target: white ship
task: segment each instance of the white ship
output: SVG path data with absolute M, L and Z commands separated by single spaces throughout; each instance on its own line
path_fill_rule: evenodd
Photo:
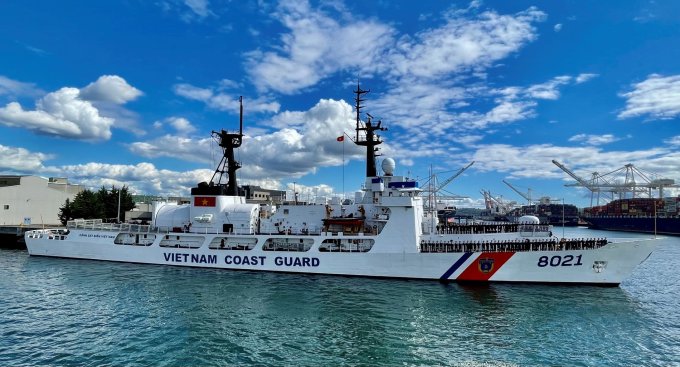
M 612 242 L 606 239 L 569 239 L 554 237 L 551 226 L 539 224 L 537 218 L 529 217 L 520 223 L 438 223 L 436 212 L 426 212 L 417 182 L 394 174 L 394 161 L 386 158 L 382 163 L 383 175 L 377 175 L 375 153 L 381 141 L 375 131 L 386 130 L 369 116 L 365 122 L 360 119 L 362 96 L 366 92 L 357 87 L 355 100 L 357 117 L 355 144 L 367 147 L 366 180 L 361 198 L 352 204 L 312 205 L 265 205 L 247 203 L 245 197 L 238 196 L 236 172 L 240 165 L 234 158 L 234 151 L 242 142 L 242 117 L 239 133 L 213 132 L 225 153 L 210 183 L 201 183 L 191 190 L 191 204 L 155 203 L 151 225 L 103 223 L 99 220 L 71 220 L 64 229 L 33 230 L 25 234 L 29 255 L 166 265 L 263 271 L 420 279 L 466 282 L 524 282 L 611 285 L 616 286 L 652 253 L 656 243 L 651 239 Z

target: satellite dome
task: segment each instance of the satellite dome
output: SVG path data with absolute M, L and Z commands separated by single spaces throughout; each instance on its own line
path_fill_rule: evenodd
M 396 165 L 394 160 L 391 158 L 385 158 L 382 162 L 381 167 L 386 176 L 392 176 Z
M 518 219 L 518 223 L 523 224 L 540 224 L 540 221 L 538 217 L 530 215 L 526 215 L 524 216 L 523 216 Z

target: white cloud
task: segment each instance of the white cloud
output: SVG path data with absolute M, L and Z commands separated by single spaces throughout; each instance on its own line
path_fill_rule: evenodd
M 98 80 L 81 89 L 80 92 L 80 98 L 85 100 L 107 102 L 118 104 L 123 104 L 136 99 L 143 94 L 141 91 L 128 84 L 124 79 L 116 75 L 103 75 L 98 78 Z
M 92 140 L 110 139 L 111 135 L 110 129 L 113 124 L 114 120 L 100 115 L 98 110 L 88 101 L 79 99 L 79 91 L 75 88 L 64 88 L 48 94 L 36 103 L 36 111 L 25 111 L 19 103 L 13 102 L 0 109 L 0 124 L 12 127 L 25 128 L 39 133 L 77 139 Z
M 611 143 L 620 140 L 620 139 L 611 134 L 596 135 L 586 134 L 579 134 L 573 136 L 569 138 L 569 141 L 574 142 L 579 142 L 586 145 L 602 145 Z
M 392 35 L 394 31 L 391 27 L 374 20 L 352 17 L 342 11 L 338 14 L 330 14 L 318 9 L 314 9 L 305 1 L 282 1 L 273 16 L 291 31 L 280 36 L 279 52 L 265 52 L 257 50 L 247 53 L 247 69 L 254 84 L 262 91 L 271 90 L 286 94 L 292 94 L 302 89 L 315 85 L 330 74 L 347 69 L 372 69 L 374 65 L 393 43 Z
M 533 7 L 514 14 L 499 14 L 493 11 L 480 11 L 480 2 L 473 2 L 468 9 L 447 11 L 437 25 L 413 35 L 398 35 L 396 29 L 373 19 L 362 19 L 353 16 L 336 3 L 315 9 L 306 1 L 283 1 L 273 13 L 273 17 L 289 30 L 280 37 L 274 51 L 254 50 L 246 55 L 250 79 L 262 91 L 273 91 L 290 94 L 318 84 L 329 75 L 348 70 L 353 72 L 358 69 L 362 75 L 380 74 L 386 77 L 391 85 L 386 93 L 371 102 L 371 111 L 408 129 L 409 136 L 403 140 L 408 144 L 422 138 L 426 127 L 433 133 L 449 135 L 450 129 L 464 130 L 517 121 L 535 115 L 536 99 L 555 99 L 559 97 L 558 87 L 572 81 L 574 77 L 558 77 L 543 85 L 537 85 L 532 89 L 518 88 L 515 95 L 502 95 L 497 91 L 470 82 L 464 71 L 483 78 L 484 70 L 537 38 L 534 24 L 545 20 L 546 14 Z M 236 98 L 219 92 L 220 88 L 201 88 L 186 84 L 179 84 L 174 87 L 177 94 L 190 99 L 201 101 L 213 108 L 234 110 Z M 271 126 L 278 128 L 303 126 L 301 111 L 284 111 L 271 118 Z M 494 104 L 488 111 L 476 112 L 470 104 L 476 98 L 487 98 L 490 94 Z M 446 149 L 442 146 L 427 146 L 433 150 Z M 418 102 L 417 112 L 412 108 L 413 100 Z M 278 111 L 278 103 L 275 108 L 263 108 L 268 111 Z
M 526 89 L 526 94 L 533 98 L 539 99 L 554 100 L 558 99 L 560 95 L 558 87 L 568 84 L 572 81 L 572 77 L 568 76 L 558 76 L 545 83 L 539 84 L 534 85 Z
M 388 58 L 384 59 L 384 67 L 394 77 L 437 78 L 470 69 L 479 71 L 490 66 L 496 61 L 506 57 L 537 37 L 532 23 L 544 20 L 546 14 L 533 7 L 513 15 L 500 15 L 492 11 L 487 11 L 472 19 L 468 16 L 464 17 L 459 13 L 453 13 L 442 27 L 425 30 L 412 37 L 404 36 L 393 46 Z
M 243 88 L 242 84 L 232 80 L 228 79 L 223 79 L 219 81 L 218 86 L 220 90 L 238 89 Z
M 550 161 L 555 158 L 586 179 L 590 177 L 591 172 L 610 172 L 619 168 L 625 163 L 632 163 L 636 166 L 652 172 L 667 173 L 661 176 L 680 180 L 680 152 L 664 148 L 635 151 L 616 151 L 606 152 L 596 147 L 563 147 L 546 144 L 518 147 L 503 144 L 479 145 L 473 155 L 465 158 L 476 161 L 475 169 L 482 172 L 496 172 L 507 173 L 509 178 L 531 178 L 572 180 Z M 213 168 L 197 169 L 186 171 L 176 171 L 157 168 L 153 163 L 143 162 L 135 164 L 109 164 L 94 162 L 60 166 L 44 166 L 43 162 L 51 157 L 45 154 L 30 152 L 22 148 L 0 146 L 0 168 L 21 173 L 34 173 L 68 177 L 71 181 L 96 189 L 104 185 L 128 186 L 135 193 L 170 195 L 186 195 L 189 188 L 202 181 L 208 181 L 214 172 Z M 252 146 L 254 150 L 263 146 L 265 152 L 282 144 L 283 148 L 270 153 L 260 161 L 253 162 L 254 151 L 239 153 L 245 166 L 239 173 L 239 184 L 254 184 L 273 189 L 281 189 L 281 183 L 300 176 L 292 173 L 304 174 L 314 170 L 314 161 L 304 167 L 292 157 L 273 157 L 277 154 L 297 155 L 303 161 L 318 153 L 330 154 L 334 144 L 338 144 L 332 136 L 318 137 L 315 144 L 323 145 L 327 148 L 310 151 L 309 146 L 300 142 L 308 138 L 292 130 L 287 130 L 275 135 L 263 137 L 258 141 L 265 145 Z M 325 185 L 309 186 L 297 185 L 297 191 L 309 196 L 322 196 L 332 193 L 332 189 Z M 185 147 L 198 144 L 208 150 L 208 142 L 194 141 L 187 139 Z M 410 158 L 399 159 L 400 166 L 407 167 L 415 162 Z M 279 170 L 292 159 L 295 170 Z M 244 147 L 256 144 L 252 141 L 244 143 Z M 320 126 L 318 121 L 309 123 L 313 126 Z M 171 139 L 165 143 L 174 143 Z
M 49 52 L 48 52 L 44 50 L 33 46 L 27 45 L 25 45 L 25 48 L 30 51 L 39 56 L 42 56 L 49 55 Z
M 110 164 L 91 162 L 89 163 L 46 168 L 47 172 L 67 177 L 72 181 L 94 189 L 104 186 L 127 186 L 132 193 L 147 194 L 158 194 L 172 196 L 187 196 L 190 187 L 194 187 L 199 182 L 210 180 L 213 171 L 208 169 L 200 169 L 181 172 L 157 168 L 152 163 L 144 162 L 132 165 Z
M 557 76 L 546 82 L 524 87 L 513 86 L 491 89 L 481 84 L 471 84 L 464 88 L 448 86 L 446 82 L 438 83 L 433 82 L 412 84 L 408 83 L 403 86 L 396 86 L 375 100 L 369 100 L 372 111 L 408 130 L 414 140 L 414 147 L 427 140 L 427 134 L 435 133 L 442 139 L 456 142 L 454 131 L 466 133 L 474 129 L 476 133 L 491 126 L 512 123 L 537 116 L 535 109 L 539 100 L 554 100 L 560 98 L 560 89 L 566 86 L 575 84 L 578 77 L 568 76 Z M 413 108 L 413 101 L 417 101 L 418 109 Z
M 206 17 L 212 13 L 209 9 L 209 0 L 184 0 L 185 5 L 191 9 L 195 14 L 202 18 Z
M 354 129 L 352 107 L 343 101 L 327 100 L 322 99 L 313 107 L 307 111 L 287 112 L 300 117 L 299 123 L 291 127 L 283 127 L 275 132 L 258 135 L 246 135 L 238 154 L 244 166 L 239 172 L 240 177 L 250 180 L 261 180 L 267 178 L 278 180 L 284 178 L 298 177 L 314 172 L 320 167 L 333 166 L 341 164 L 343 144 L 336 141 L 337 137 Z M 134 153 L 149 158 L 172 157 L 194 162 L 204 162 L 208 165 L 215 166 L 221 157 L 210 153 L 215 144 L 211 138 L 197 139 L 167 135 L 151 141 L 131 143 L 128 148 Z M 344 144 L 345 159 L 361 157 L 361 150 L 353 144 Z
M 548 179 L 561 178 L 568 181 L 573 181 L 570 177 L 551 162 L 554 158 L 585 179 L 589 179 L 592 172 L 610 172 L 620 168 L 629 163 L 649 171 L 672 175 L 668 178 L 680 179 L 680 153 L 669 149 L 661 148 L 633 151 L 604 151 L 598 147 L 593 146 L 575 147 L 564 147 L 548 144 L 532 145 L 520 147 L 503 144 L 488 145 L 478 146 L 471 159 L 475 161 L 475 169 L 484 172 L 500 172 L 509 174 L 509 178 L 533 178 Z
M 680 115 L 680 75 L 675 75 L 666 77 L 656 74 L 650 74 L 647 79 L 639 83 L 633 85 L 633 90 L 629 92 L 619 95 L 626 99 L 626 105 L 624 110 L 618 114 L 618 119 L 623 119 L 641 116 L 648 116 L 649 119 L 655 120 L 672 119 Z
M 402 166 L 411 167 L 415 165 L 415 163 L 413 159 L 406 158 L 403 158 L 399 159 L 399 161 L 400 166 Z
M 173 91 L 178 95 L 190 99 L 207 102 L 214 96 L 212 90 L 203 88 L 196 87 L 189 84 L 183 83 L 181 84 L 177 84 L 173 86 Z
M 564 26 L 560 23 L 554 25 L 554 31 L 556 32 L 560 32 Z
M 4 107 L 0 107 L 0 124 L 11 127 L 26 128 L 40 134 L 44 134 L 68 138 L 94 141 L 99 140 L 108 140 L 111 136 L 111 128 L 116 122 L 118 127 L 127 129 L 142 135 L 142 130 L 136 127 L 136 114 L 126 110 L 119 105 L 136 98 L 141 95 L 140 91 L 126 83 L 124 79 L 117 76 L 102 76 L 95 82 L 90 84 L 81 91 L 77 88 L 65 87 L 47 94 L 36 102 L 35 110 L 25 110 L 18 102 L 11 102 Z
M 255 38 L 260 36 L 260 31 L 254 28 L 250 27 L 247 29 L 251 36 Z
M 463 198 L 457 199 L 452 201 L 451 204 L 460 208 L 472 208 L 483 209 L 486 207 L 484 198 L 473 198 L 465 197 Z
M 335 195 L 338 195 L 331 186 L 323 184 L 312 186 L 303 185 L 299 183 L 287 183 L 284 188 L 288 199 L 291 200 L 294 198 L 293 193 L 294 191 L 298 193 L 298 199 L 302 201 L 309 201 L 314 202 L 317 198 L 320 199 L 329 198 Z
M 315 106 L 301 114 L 302 123 L 294 128 L 284 128 L 272 133 L 252 137 L 245 140 L 240 153 L 244 163 L 244 177 L 252 178 L 271 177 L 278 178 L 291 177 L 300 177 L 306 174 L 315 172 L 317 168 L 340 165 L 344 145 L 345 159 L 362 157 L 362 150 L 350 142 L 341 143 L 337 142 L 336 138 L 346 132 L 351 134 L 354 128 L 354 118 L 351 106 L 343 101 L 328 100 L 322 99 Z
M 210 4 L 209 0 L 160 0 L 155 3 L 165 12 L 174 13 L 178 15 L 181 20 L 187 23 L 190 23 L 194 21 L 200 21 L 210 16 L 216 16 L 210 9 Z
M 680 135 L 675 135 L 677 136 L 674 136 L 665 140 L 664 139 L 664 143 L 668 144 L 668 145 L 680 147 Z
M 132 152 L 146 158 L 171 157 L 193 162 L 203 162 L 210 163 L 211 152 L 210 148 L 212 139 L 209 138 L 197 139 L 179 136 L 166 135 L 150 141 L 142 142 L 136 142 L 129 144 L 128 148 Z
M 211 108 L 224 111 L 231 111 L 238 114 L 240 104 L 238 96 L 217 91 L 230 85 L 223 80 L 218 87 L 214 89 L 197 87 L 186 83 L 177 84 L 173 86 L 174 93 L 185 98 L 202 102 Z M 274 113 L 279 112 L 280 104 L 264 96 L 261 96 L 255 99 L 244 98 L 244 107 L 248 112 L 259 113 L 257 112 Z
M 31 152 L 26 149 L 18 147 L 12 147 L 0 145 L 0 169 L 4 171 L 10 171 L 19 173 L 34 172 L 40 172 L 43 168 L 43 162 L 53 157 L 50 155 L 41 153 Z
M 369 104 L 371 113 L 377 116 L 381 116 L 396 122 L 401 126 L 415 130 L 420 130 L 424 126 L 436 125 L 443 130 L 452 125 L 451 116 L 446 111 L 454 108 L 469 95 L 475 91 L 474 87 L 467 89 L 442 83 L 428 82 L 420 82 L 418 83 L 407 83 L 400 85 L 396 85 L 385 93 L 374 97 L 369 94 Z M 412 108 L 416 102 L 419 108 Z
M 165 125 L 169 126 L 176 131 L 179 136 L 186 136 L 193 133 L 197 130 L 195 126 L 186 118 L 173 116 L 165 119 L 161 121 L 156 121 L 152 124 L 153 128 L 160 131 L 163 127 Z M 143 150 L 144 144 L 138 143 L 134 143 L 132 144 L 142 144 L 138 149 Z M 148 154 L 142 154 L 145 156 L 153 156 Z
M 92 102 L 93 106 L 98 109 L 100 115 L 114 120 L 115 127 L 129 131 L 138 136 L 146 135 L 146 131 L 139 126 L 138 121 L 138 115 L 134 112 L 122 107 L 123 104 L 134 100 L 143 95 L 141 91 L 134 87 L 128 84 L 126 80 L 119 76 L 115 75 L 102 75 L 94 82 L 81 89 L 79 98 L 85 100 Z
M 577 76 L 575 80 L 576 84 L 580 84 L 588 81 L 591 79 L 596 77 L 600 75 L 599 74 L 589 73 L 582 73 Z
M 203 181 L 209 181 L 214 173 L 215 162 L 209 168 L 184 171 L 178 171 L 158 168 L 153 163 L 145 162 L 134 164 L 112 164 L 93 162 L 78 164 L 55 166 L 45 166 L 44 161 L 54 158 L 50 155 L 37 152 L 31 152 L 23 148 L 11 147 L 0 145 L 0 169 L 19 174 L 50 175 L 69 178 L 70 182 L 80 184 L 86 187 L 96 190 L 103 186 L 108 187 L 114 185 L 118 187 L 127 186 L 132 193 L 143 194 L 156 194 L 166 196 L 186 196 L 190 188 Z M 287 189 L 282 186 L 282 181 L 266 173 L 257 177 L 250 177 L 239 170 L 239 184 L 257 185 L 269 189 Z M 330 196 L 333 192 L 333 188 L 324 184 L 308 186 L 297 183 L 296 189 L 301 199 L 305 200 L 316 197 Z M 296 176 L 280 176 L 288 178 L 288 189 L 292 190 L 291 178 Z M 258 167 L 255 172 L 267 171 L 265 167 Z M 209 144 L 208 139 L 204 142 L 198 141 L 199 145 Z M 206 154 L 202 158 L 206 158 L 209 146 L 205 145 Z M 175 143 L 169 139 L 165 142 Z M 333 144 L 338 144 L 333 138 Z
M 473 118 L 470 122 L 470 127 L 478 126 L 479 128 L 485 127 L 489 124 L 500 123 L 506 123 L 524 119 L 534 116 L 535 112 L 531 109 L 536 106 L 536 103 L 529 101 L 525 102 L 503 101 L 491 110 L 479 118 Z
M 469 135 L 457 135 L 457 136 L 453 138 L 453 140 L 463 145 L 470 146 L 474 144 L 483 139 L 484 135 L 475 134 L 471 134 Z
M 4 76 L 0 75 L 0 96 L 4 96 L 3 95 L 12 97 L 23 96 L 31 96 L 36 97 L 45 93 L 34 85 L 36 84 L 22 82 L 10 79 Z
M 305 112 L 301 111 L 282 111 L 271 118 L 267 125 L 273 128 L 281 129 L 287 127 L 294 127 L 303 125 L 305 116 Z
M 445 12 L 445 24 L 439 27 L 427 29 L 414 35 L 403 35 L 397 39 L 397 30 L 376 20 L 361 20 L 335 7 L 337 14 L 313 8 L 306 2 L 283 1 L 273 16 L 291 31 L 281 36 L 277 52 L 256 50 L 247 54 L 247 66 L 252 80 L 259 90 L 271 90 L 287 94 L 292 94 L 317 84 L 327 76 L 343 70 L 359 70 L 363 75 L 377 73 L 389 76 L 394 84 L 398 84 L 405 78 L 410 81 L 424 79 L 434 81 L 469 69 L 479 75 L 495 62 L 509 55 L 536 38 L 534 23 L 545 20 L 545 14 L 533 7 L 512 15 L 501 15 L 492 11 L 483 12 L 475 16 L 469 15 L 473 10 L 477 12 L 478 3 L 473 3 L 468 9 Z
M 186 135 L 192 133 L 197 129 L 191 124 L 191 122 L 184 118 L 180 117 L 171 117 L 166 119 L 167 123 L 171 125 L 178 133 Z

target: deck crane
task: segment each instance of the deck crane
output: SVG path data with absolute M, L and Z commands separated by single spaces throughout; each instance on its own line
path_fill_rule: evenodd
M 529 188 L 526 194 L 520 191 L 508 182 L 506 180 L 502 180 L 502 182 L 506 184 L 508 186 L 514 191 L 527 201 L 527 205 L 531 205 L 532 204 L 531 191 L 533 191 Z

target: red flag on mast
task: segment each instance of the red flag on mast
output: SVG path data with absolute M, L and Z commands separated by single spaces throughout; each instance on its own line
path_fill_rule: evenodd
M 344 140 L 344 135 L 338 137 L 337 138 L 336 140 L 339 142 L 343 142 Z

